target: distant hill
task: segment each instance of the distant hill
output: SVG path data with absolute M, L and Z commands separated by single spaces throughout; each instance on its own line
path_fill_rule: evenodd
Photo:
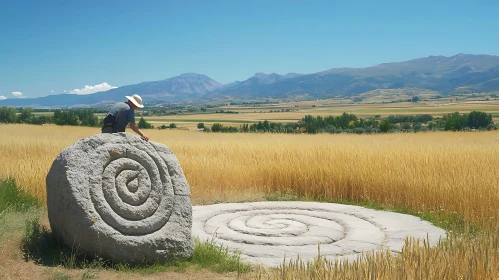
M 158 81 L 143 82 L 138 84 L 122 86 L 108 91 L 85 95 L 65 94 L 52 95 L 38 98 L 12 99 L 0 100 L 0 106 L 26 106 L 49 107 L 84 106 L 92 105 L 93 106 L 101 106 L 124 100 L 126 95 L 140 94 L 145 102 L 180 101 L 198 99 L 207 93 L 223 86 L 214 80 L 206 76 L 192 73 L 182 74 L 182 75 L 164 80 Z
M 205 95 L 202 99 L 210 99 L 218 96 L 222 93 L 236 93 L 232 96 L 237 97 L 257 97 L 259 96 L 254 94 L 263 90 L 269 90 L 266 86 L 274 84 L 289 79 L 299 77 L 303 74 L 291 73 L 285 75 L 281 75 L 274 73 L 269 74 L 261 73 L 256 73 L 255 75 L 244 81 L 237 81 L 233 83 L 228 84 L 213 91 Z
M 291 73 L 284 75 L 258 73 L 246 80 L 223 85 L 204 75 L 190 73 L 160 81 L 154 81 L 124 86 L 104 92 L 87 95 L 62 94 L 30 99 L 14 99 L 0 100 L 0 106 L 36 106 L 40 107 L 93 106 L 105 105 L 118 101 L 124 100 L 124 96 L 139 93 L 148 103 L 159 102 L 194 100 L 222 100 L 227 99 L 283 98 L 307 95 L 313 98 L 325 98 L 334 95 L 350 96 L 379 89 L 422 89 L 447 94 L 457 91 L 462 92 L 482 92 L 499 91 L 499 56 L 459 54 L 451 57 L 439 56 L 433 56 L 401 62 L 379 64 L 375 66 L 363 68 L 336 68 L 312 74 L 303 74 Z
M 337 68 L 312 74 L 292 76 L 286 79 L 274 77 L 274 74 L 266 75 L 264 79 L 259 78 L 263 74 L 258 74 L 247 80 L 230 87 L 222 87 L 208 94 L 203 98 L 221 98 L 228 97 L 247 98 L 270 97 L 276 98 L 307 94 L 312 97 L 327 97 L 333 95 L 352 95 L 378 89 L 411 88 L 428 89 L 444 93 L 450 93 L 456 90 L 465 91 L 499 91 L 499 56 L 459 54 L 451 57 L 439 56 L 432 56 L 403 62 L 387 63 L 365 68 Z M 256 84 L 255 80 L 265 80 Z

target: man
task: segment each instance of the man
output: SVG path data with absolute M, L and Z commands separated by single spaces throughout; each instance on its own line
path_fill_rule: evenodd
M 125 102 L 120 102 L 113 105 L 107 114 L 104 120 L 104 125 L 102 129 L 102 133 L 108 133 L 125 132 L 126 125 L 130 124 L 130 128 L 139 135 L 140 135 L 143 140 L 148 141 L 149 137 L 142 132 L 137 126 L 135 122 L 135 118 L 134 111 L 138 108 L 143 108 L 142 99 L 137 93 L 132 96 L 125 96 L 128 100 Z

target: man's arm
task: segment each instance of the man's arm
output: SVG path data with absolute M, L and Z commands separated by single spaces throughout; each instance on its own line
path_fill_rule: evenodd
M 145 141 L 149 141 L 149 137 L 142 132 L 137 126 L 135 122 L 130 122 L 129 124 L 131 129 L 136 133 L 141 136 L 141 138 L 145 140 Z

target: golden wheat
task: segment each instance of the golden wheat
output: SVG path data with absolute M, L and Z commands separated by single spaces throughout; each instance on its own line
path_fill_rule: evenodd
M 408 208 L 419 211 L 435 210 L 459 213 L 469 221 L 476 221 L 482 224 L 495 224 L 499 217 L 499 132 L 469 133 L 435 133 L 368 135 L 296 135 L 274 134 L 222 134 L 181 131 L 164 131 L 152 130 L 147 132 L 153 141 L 164 143 L 172 149 L 179 159 L 191 187 L 193 202 L 200 204 L 243 199 L 274 192 L 354 201 L 373 200 L 379 203 Z M 100 132 L 94 128 L 16 125 L 0 125 L 0 157 L 3 163 L 0 172 L 0 177 L 13 177 L 21 187 L 45 202 L 45 177 L 55 157 L 65 148 L 79 139 Z
M 447 240 L 440 243 L 435 247 L 430 247 L 426 241 L 412 240 L 407 240 L 402 252 L 396 255 L 388 251 L 375 253 L 371 252 L 363 254 L 359 259 L 351 263 L 336 261 L 330 261 L 319 255 L 314 262 L 304 262 L 299 259 L 286 261 L 276 270 L 260 267 L 256 271 L 255 279 L 349 279 L 463 279 L 498 279 L 499 273 L 499 231 L 487 233 L 472 239 L 466 236 L 452 236 Z
M 487 231 L 472 241 L 463 235 L 433 248 L 413 242 L 407 244 L 402 254 L 394 255 L 385 254 L 367 255 L 362 261 L 347 265 L 320 260 L 308 266 L 297 261 L 282 266 L 280 271 L 260 272 L 256 277 L 274 279 L 309 279 L 314 272 L 315 279 L 388 279 L 401 277 L 411 279 L 493 278 L 499 276 L 499 234 L 496 229 L 499 218 L 499 132 L 467 133 L 448 132 L 404 134 L 352 135 L 221 134 L 184 131 L 169 131 L 149 130 L 151 140 L 168 145 L 177 156 L 191 187 L 193 204 L 262 199 L 267 193 L 276 193 L 325 198 L 335 200 L 364 201 L 372 200 L 382 204 L 419 211 L 436 211 L 459 214 L 469 224 L 478 225 Z M 0 177 L 13 177 L 21 187 L 45 202 L 45 177 L 55 157 L 65 148 L 81 138 L 100 133 L 98 128 L 16 125 L 0 125 L 0 157 L 2 161 Z

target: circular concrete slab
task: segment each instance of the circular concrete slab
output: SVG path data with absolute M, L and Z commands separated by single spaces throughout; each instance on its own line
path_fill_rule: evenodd
M 238 250 L 244 260 L 251 263 L 257 263 L 275 267 L 282 263 L 285 256 L 288 260 L 298 256 L 305 261 L 317 258 L 319 243 L 321 255 L 333 260 L 355 260 L 362 252 L 374 250 L 388 250 L 399 253 L 407 236 L 411 237 L 429 240 L 431 245 L 435 245 L 439 239 L 446 237 L 445 231 L 434 226 L 430 223 L 413 216 L 364 208 L 356 206 L 326 203 L 308 202 L 294 202 L 265 202 L 221 204 L 193 207 L 193 236 L 202 240 L 213 240 L 227 247 L 232 251 Z

